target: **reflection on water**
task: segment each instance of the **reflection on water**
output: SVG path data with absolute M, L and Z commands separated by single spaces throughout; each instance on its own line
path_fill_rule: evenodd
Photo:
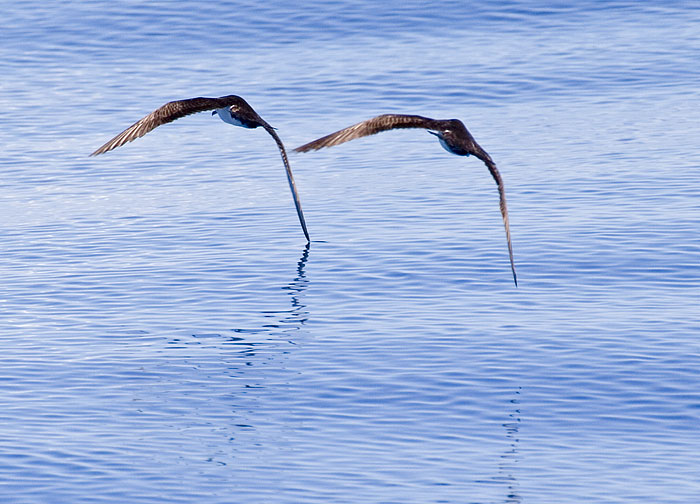
M 307 243 L 297 264 L 296 277 L 288 284 L 281 288 L 287 291 L 290 297 L 291 308 L 279 321 L 279 327 L 285 328 L 285 332 L 299 330 L 307 322 L 308 312 L 302 300 L 304 291 L 308 288 L 309 281 L 306 277 L 304 269 L 309 258 L 310 243 Z
M 284 311 L 266 311 L 262 312 L 264 317 L 275 319 L 275 322 L 263 325 L 266 330 L 277 329 L 283 329 L 283 333 L 290 333 L 299 330 L 307 322 L 308 313 L 306 310 L 306 306 L 302 301 L 302 296 L 304 292 L 308 287 L 309 282 L 306 277 L 304 269 L 309 257 L 310 243 L 307 243 L 303 249 L 301 257 L 297 263 L 296 274 L 293 280 L 280 289 L 287 291 L 290 297 L 291 309 Z
M 502 425 L 506 431 L 506 437 L 510 443 L 510 447 L 501 457 L 501 462 L 499 465 L 499 471 L 501 475 L 501 479 L 507 482 L 509 492 L 505 501 L 506 504 L 518 504 L 523 501 L 519 493 L 518 479 L 514 475 L 517 469 L 517 464 L 519 460 L 518 453 L 518 445 L 519 441 L 518 436 L 521 419 L 520 418 L 519 398 L 521 386 L 515 392 L 515 397 L 509 401 L 512 406 L 512 410 L 509 414 L 509 421 Z
M 265 321 L 257 327 L 240 327 L 230 330 L 234 334 L 228 336 L 224 333 L 210 333 L 198 332 L 186 337 L 179 336 L 170 338 L 168 343 L 171 348 L 183 348 L 189 345 L 201 345 L 208 340 L 215 340 L 223 347 L 235 350 L 236 359 L 244 359 L 247 367 L 255 364 L 255 358 L 262 348 L 272 355 L 279 355 L 273 350 L 280 342 L 280 335 L 284 336 L 286 343 L 294 345 L 292 334 L 301 329 L 308 319 L 308 312 L 303 301 L 303 293 L 308 287 L 309 283 L 304 270 L 309 258 L 310 246 L 308 242 L 303 248 L 292 279 L 279 288 L 289 295 L 290 308 L 285 310 L 263 310 L 259 312 Z M 234 374 L 238 374 L 238 368 L 234 367 Z
M 183 2 L 129 8 L 118 2 L 30 2 L 4 4 L 8 64 L 2 82 L 0 213 L 3 219 L 0 310 L 3 448 L 0 452 L 0 482 L 15 502 L 230 502 L 234 481 L 237 502 L 319 503 L 434 502 L 693 502 L 697 500 L 699 247 L 697 109 L 687 104 L 697 94 L 700 11 L 675 0 L 653 8 L 650 2 L 578 2 L 564 9 L 526 0 L 487 2 L 475 9 L 425 9 L 421 2 L 286 2 L 230 2 L 193 10 Z M 288 217 L 287 189 L 264 137 L 230 138 L 204 115 L 181 121 L 135 148 L 93 167 L 85 157 L 113 121 L 131 121 L 135 105 L 184 95 L 233 93 L 251 97 L 292 146 L 329 132 L 326 126 L 389 112 L 464 118 L 504 169 L 525 284 L 515 292 L 504 276 L 501 222 L 493 207 L 493 183 L 463 163 L 425 148 L 429 135 L 406 142 L 401 131 L 298 161 L 295 175 L 317 238 L 329 239 L 327 246 L 314 241 L 314 265 Z M 449 172 L 465 169 L 471 184 L 468 198 Z M 520 432 L 520 400 L 528 417 Z M 224 145 L 236 143 L 235 160 Z

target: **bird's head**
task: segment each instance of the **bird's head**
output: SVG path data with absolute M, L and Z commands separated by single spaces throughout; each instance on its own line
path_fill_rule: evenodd
M 467 156 L 471 154 L 475 154 L 476 144 L 471 135 L 461 121 L 457 119 L 453 119 L 445 122 L 444 127 L 440 129 L 436 132 L 428 131 L 439 138 L 440 143 L 445 150 L 453 154 L 463 156 Z

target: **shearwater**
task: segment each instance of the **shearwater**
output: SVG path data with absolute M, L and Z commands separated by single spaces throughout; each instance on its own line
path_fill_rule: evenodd
M 492 158 L 478 144 L 462 122 L 458 119 L 438 120 L 416 115 L 390 114 L 384 114 L 348 127 L 298 147 L 293 151 L 302 152 L 338 145 L 351 140 L 393 129 L 408 128 L 421 128 L 438 137 L 440 142 L 444 149 L 453 154 L 463 156 L 473 155 L 483 161 L 497 184 L 500 202 L 500 209 L 506 234 L 510 263 L 514 281 L 517 287 L 517 277 L 514 263 L 507 206 L 504 186 L 502 178 Z
M 261 127 L 267 131 L 276 142 L 282 157 L 297 213 L 307 242 L 310 240 L 295 183 L 284 145 L 272 126 L 262 119 L 244 99 L 234 94 L 217 98 L 199 97 L 169 102 L 144 117 L 106 143 L 91 154 L 93 156 L 107 152 L 143 136 L 157 127 L 194 113 L 212 110 L 212 115 L 216 114 L 226 123 L 250 129 Z

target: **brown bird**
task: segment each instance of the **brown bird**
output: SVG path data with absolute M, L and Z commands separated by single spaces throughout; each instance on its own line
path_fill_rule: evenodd
M 495 164 L 489 155 L 478 144 L 461 121 L 457 119 L 438 120 L 416 115 L 384 114 L 356 124 L 313 141 L 294 149 L 298 153 L 338 145 L 351 140 L 389 130 L 405 128 L 421 128 L 438 137 L 440 142 L 444 149 L 453 154 L 464 156 L 473 155 L 483 161 L 497 184 L 500 201 L 500 208 L 505 229 L 511 268 L 515 284 L 517 287 L 517 278 L 514 264 L 513 255 L 504 185 L 500 174 Z
M 297 190 L 284 146 L 273 127 L 263 120 L 243 98 L 235 95 L 230 95 L 217 98 L 200 97 L 169 102 L 149 114 L 110 140 L 91 154 L 93 156 L 107 152 L 143 136 L 157 127 L 194 113 L 212 110 L 212 115 L 217 114 L 224 122 L 250 129 L 261 127 L 267 131 L 275 141 L 280 151 L 285 168 L 297 213 L 306 239 L 310 241 Z

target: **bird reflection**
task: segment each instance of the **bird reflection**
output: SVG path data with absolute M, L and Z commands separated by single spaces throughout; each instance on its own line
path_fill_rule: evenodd
M 309 257 L 310 243 L 307 242 L 297 263 L 296 276 L 291 282 L 281 289 L 286 290 L 290 297 L 291 309 L 285 312 L 281 312 L 283 315 L 278 321 L 277 327 L 286 327 L 287 331 L 298 330 L 307 322 L 308 312 L 302 298 L 303 293 L 307 289 L 309 282 L 306 277 L 304 269 Z M 275 312 L 279 316 L 280 312 Z
M 508 493 L 505 500 L 505 504 L 521 504 L 522 498 L 518 493 L 518 482 L 513 474 L 518 460 L 518 446 L 519 440 L 518 436 L 520 423 L 520 401 L 519 399 L 521 386 L 515 392 L 516 397 L 508 401 L 513 405 L 513 409 L 509 415 L 509 420 L 502 425 L 505 429 L 507 438 L 510 444 L 509 448 L 501 457 L 501 461 L 499 465 L 499 480 L 507 482 Z
M 237 328 L 232 330 L 239 335 L 230 337 L 229 344 L 246 347 L 246 351 L 242 352 L 246 357 L 255 357 L 257 348 L 261 345 L 269 345 L 271 340 L 270 335 L 276 335 L 274 339 L 278 341 L 278 331 L 284 334 L 299 331 L 307 321 L 308 315 L 307 307 L 303 300 L 303 295 L 309 284 L 304 270 L 309 258 L 310 244 L 307 242 L 297 263 L 295 277 L 280 289 L 285 291 L 289 294 L 291 307 L 287 310 L 273 310 L 260 312 L 267 321 L 257 328 Z M 263 341 L 255 341 L 255 334 L 266 335 Z M 294 344 L 291 338 L 287 342 Z M 252 361 L 245 364 L 252 365 Z

